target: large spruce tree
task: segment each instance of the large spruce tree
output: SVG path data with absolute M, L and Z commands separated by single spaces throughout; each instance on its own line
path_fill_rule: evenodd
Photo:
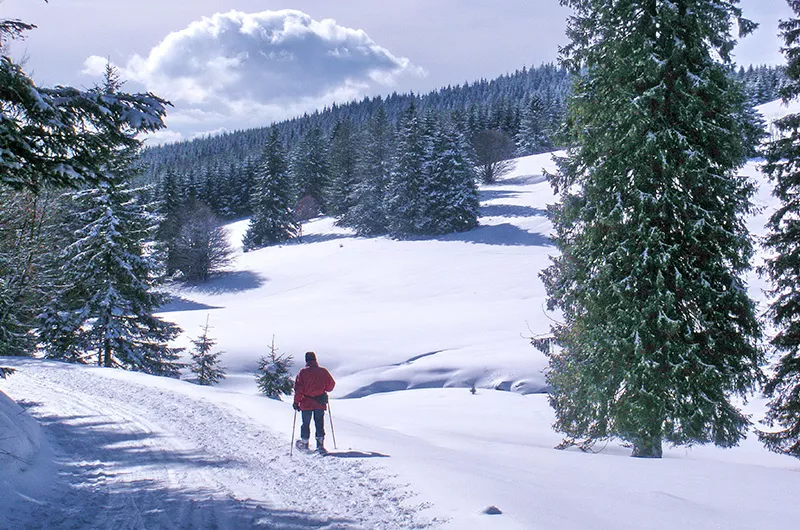
M 48 357 L 77 362 L 93 362 L 106 367 L 116 366 L 161 375 L 178 376 L 178 350 L 168 347 L 168 342 L 176 337 L 181 330 L 173 324 L 164 321 L 153 314 L 165 296 L 155 291 L 156 263 L 145 251 L 145 243 L 151 239 L 154 231 L 154 217 L 137 201 L 135 191 L 129 187 L 133 160 L 139 144 L 130 131 L 130 138 L 103 161 L 103 179 L 97 185 L 75 192 L 72 224 L 75 228 L 75 239 L 61 254 L 62 266 L 57 291 L 41 318 L 40 332 Z M 126 109 L 112 102 L 120 84 L 112 68 L 106 70 L 105 85 L 96 89 L 100 97 L 108 96 L 110 115 L 122 130 Z
M 431 133 L 432 137 L 426 170 L 426 180 L 422 193 L 424 200 L 423 218 L 419 223 L 423 233 L 436 235 L 470 230 L 478 225 L 479 198 L 474 167 L 467 155 L 466 141 L 449 125 L 434 120 Z
M 299 199 L 308 198 L 313 199 L 321 212 L 326 213 L 329 195 L 330 179 L 329 145 L 320 127 L 313 127 L 305 133 L 293 154 L 291 165 L 291 173 L 294 185 L 297 190 Z
M 382 105 L 370 119 L 366 126 L 366 135 L 362 155 L 357 166 L 357 180 L 352 193 L 352 201 L 337 224 L 354 228 L 359 235 L 374 235 L 385 234 L 388 230 L 388 222 L 386 196 L 393 160 L 392 146 L 394 142 L 392 126 Z
M 771 450 L 800 457 L 800 294 L 797 289 L 800 284 L 800 204 L 797 199 L 800 189 L 800 114 L 791 114 L 774 122 L 779 135 L 768 146 L 765 171 L 775 182 L 774 194 L 780 201 L 780 206 L 768 222 L 769 232 L 766 243 L 776 254 L 766 262 L 764 268 L 774 284 L 770 314 L 777 331 L 771 343 L 782 356 L 778 362 L 774 373 L 766 385 L 766 392 L 772 396 L 767 417 L 768 422 L 773 426 L 778 425 L 780 429 L 767 433 L 760 433 L 760 437 Z M 780 27 L 786 46 L 783 50 L 788 60 L 787 75 L 791 81 L 782 90 L 783 101 L 788 102 L 800 96 L 800 20 L 797 17 L 781 22 Z M 789 0 L 789 4 L 796 15 L 800 15 L 800 0 Z
M 422 233 L 421 225 L 424 199 L 423 192 L 426 179 L 425 173 L 427 158 L 426 144 L 416 107 L 412 102 L 401 117 L 398 129 L 395 159 L 387 188 L 387 212 L 390 234 L 400 237 Z
M 563 63 L 574 73 L 571 103 L 571 148 L 551 181 L 561 200 L 551 211 L 560 254 L 543 274 L 551 309 L 560 309 L 562 322 L 553 328 L 557 347 L 550 356 L 550 401 L 556 412 L 556 427 L 570 442 L 618 437 L 633 444 L 633 456 L 660 457 L 663 441 L 679 444 L 708 443 L 732 447 L 745 435 L 750 420 L 732 403 L 732 395 L 746 396 L 759 379 L 762 354 L 757 346 L 760 330 L 742 278 L 754 249 L 742 218 L 751 208 L 752 183 L 736 174 L 746 159 L 750 126 L 743 95 L 729 76 L 734 39 L 729 30 L 736 23 L 743 35 L 754 28 L 737 7 L 738 0 L 631 1 L 562 0 L 574 13 L 567 24 L 570 43 L 563 50 Z
M 243 241 L 243 247 L 246 251 L 285 241 L 297 235 L 298 227 L 292 215 L 292 192 L 288 166 L 284 149 L 277 128 L 272 128 L 256 177 L 255 191 L 251 200 L 252 206 L 252 214 L 248 228 Z
M 359 136 L 351 121 L 347 120 L 335 124 L 331 137 L 330 150 L 331 184 L 330 189 L 330 202 L 329 213 L 339 217 L 352 208 L 356 202 L 355 191 L 358 180 L 358 169 L 361 144 Z

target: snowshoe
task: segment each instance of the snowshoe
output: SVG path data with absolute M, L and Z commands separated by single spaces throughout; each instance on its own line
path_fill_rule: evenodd
M 309 444 L 308 440 L 297 439 L 295 445 L 296 449 L 300 451 L 306 452 L 310 452 Z

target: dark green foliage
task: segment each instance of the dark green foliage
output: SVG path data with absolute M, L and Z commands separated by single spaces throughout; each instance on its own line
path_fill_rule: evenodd
M 294 382 L 290 375 L 290 368 L 292 364 L 292 356 L 288 355 L 280 354 L 275 346 L 273 337 L 269 353 L 265 356 L 259 359 L 256 375 L 256 381 L 260 392 L 265 395 L 271 398 L 280 400 L 282 395 L 291 395 L 294 387 Z
M 352 124 L 354 136 L 366 136 L 372 120 L 381 112 L 393 128 L 412 101 L 422 113 L 433 112 L 441 121 L 450 121 L 461 135 L 469 139 L 486 130 L 498 130 L 516 143 L 516 155 L 527 155 L 567 145 L 569 141 L 560 131 L 566 114 L 565 100 L 570 88 L 570 81 L 565 69 L 547 63 L 534 68 L 525 68 L 489 81 L 485 80 L 443 88 L 425 95 L 396 94 L 343 104 L 335 104 L 319 111 L 264 127 L 149 148 L 144 152 L 145 184 L 155 184 L 171 170 L 194 182 L 197 190 L 196 198 L 210 206 L 216 215 L 228 219 L 250 215 L 249 204 L 245 198 L 254 186 L 252 166 L 259 158 L 272 128 L 277 128 L 288 152 L 294 152 L 307 131 L 317 126 L 325 137 L 331 137 L 338 123 Z M 786 79 L 781 68 L 757 66 L 729 73 L 744 85 L 753 105 L 777 98 L 777 91 Z M 344 226 L 353 226 L 347 213 L 336 211 L 335 215 L 343 215 Z M 391 137 L 388 150 L 393 151 L 395 146 Z M 540 104 L 544 111 L 537 111 Z
M 137 145 L 132 133 L 144 131 L 154 131 L 163 127 L 166 102 L 150 94 L 105 93 L 99 90 L 81 91 L 70 87 L 38 88 L 24 71 L 7 56 L 0 56 L 0 184 L 19 190 L 25 189 L 36 192 L 46 185 L 74 187 L 86 184 L 95 184 L 105 179 L 104 161 L 119 147 L 131 148 Z M 17 38 L 34 26 L 17 21 L 0 20 L 0 42 L 6 38 Z
M 386 205 L 386 196 L 393 159 L 393 131 L 386 114 L 381 106 L 366 126 L 366 138 L 362 156 L 357 169 L 357 179 L 352 196 L 352 202 L 342 215 L 339 224 L 354 228 L 359 235 L 380 235 L 388 232 L 388 219 Z
M 516 136 L 517 155 L 522 156 L 551 151 L 554 147 L 551 128 L 551 121 L 548 116 L 548 108 L 541 96 L 534 94 L 523 103 L 521 120 L 518 132 Z
M 265 149 L 256 177 L 256 185 L 252 200 L 252 217 L 243 241 L 243 247 L 246 251 L 285 241 L 297 235 L 299 227 L 293 217 L 291 208 L 292 204 L 291 184 L 283 146 L 279 138 L 277 129 L 273 129 Z
M 161 375 L 177 377 L 180 365 L 177 361 L 179 350 L 166 345 L 180 333 L 178 327 L 153 315 L 165 296 L 155 291 L 156 263 L 144 252 L 145 242 L 151 239 L 154 227 L 153 217 L 136 200 L 136 193 L 127 186 L 137 143 L 125 142 L 112 150 L 113 155 L 103 160 L 103 177 L 97 186 L 75 192 L 72 196 L 74 202 L 67 220 L 68 230 L 74 229 L 74 239 L 60 254 L 62 264 L 55 295 L 41 316 L 40 336 L 48 357 L 75 362 L 93 362 L 108 367 L 116 366 Z M 109 118 L 122 125 L 126 111 L 123 105 L 109 105 Z M 113 94 L 119 85 L 108 70 L 105 85 L 98 90 L 105 94 Z
M 109 163 L 120 153 L 138 148 L 135 133 L 161 129 L 167 103 L 151 94 L 126 94 L 119 91 L 119 80 L 112 75 L 107 78 L 112 90 L 101 87 L 85 91 L 60 86 L 52 89 L 37 87 L 20 66 L 4 55 L 0 59 L 0 218 L 0 355 L 31 355 L 36 347 L 37 318 L 57 287 L 56 280 L 65 281 L 58 269 L 63 263 L 57 261 L 66 237 L 73 238 L 72 229 L 59 230 L 62 202 L 57 196 L 58 188 L 114 185 L 115 175 L 109 172 Z M 18 21 L 0 20 L 0 43 L 7 38 L 17 38 L 35 26 Z
M 208 333 L 210 326 L 207 319 L 206 323 L 202 328 L 202 333 L 198 338 L 190 340 L 194 344 L 194 348 L 191 353 L 192 359 L 191 370 L 196 376 L 196 382 L 201 385 L 210 386 L 215 384 L 225 378 L 225 369 L 220 365 L 219 356 L 224 352 L 218 351 L 212 351 L 217 342 L 214 338 L 209 337 Z
M 463 138 L 451 127 L 434 122 L 433 136 L 428 157 L 426 181 L 423 192 L 424 204 L 424 220 L 421 224 L 421 233 L 437 235 L 470 230 L 478 225 L 479 197 L 472 163 L 466 156 L 467 149 Z
M 160 222 L 155 237 L 160 243 L 164 252 L 163 258 L 167 276 L 172 276 L 177 270 L 177 264 L 176 243 L 185 219 L 185 209 L 188 203 L 186 199 L 185 187 L 181 177 L 170 169 L 159 184 L 158 197 L 158 209 L 160 216 Z
M 425 163 L 427 159 L 426 143 L 415 105 L 411 103 L 401 119 L 397 136 L 396 156 L 387 190 L 387 201 L 389 229 L 392 234 L 400 237 L 422 233 L 422 224 L 424 212 L 423 193 L 426 178 L 425 171 Z
M 326 207 L 328 202 L 331 170 L 328 158 L 328 143 L 320 127 L 312 127 L 302 138 L 292 156 L 291 169 L 291 176 L 299 199 L 308 197 L 314 200 L 320 209 L 320 214 L 327 211 Z
M 751 208 L 752 184 L 735 173 L 746 161 L 750 128 L 745 99 L 729 75 L 730 55 L 735 41 L 728 31 L 734 20 L 745 34 L 753 25 L 741 17 L 735 1 L 689 0 L 682 2 L 563 0 L 574 12 L 567 31 L 572 42 L 564 49 L 563 62 L 574 74 L 570 111 L 571 148 L 551 181 L 561 200 L 551 211 L 560 254 L 543 274 L 550 309 L 561 309 L 563 324 L 552 326 L 558 348 L 550 354 L 550 401 L 556 412 L 555 428 L 572 441 L 619 437 L 633 444 L 635 456 L 660 457 L 662 440 L 677 444 L 712 443 L 725 447 L 737 444 L 751 423 L 731 402 L 732 395 L 746 396 L 759 380 L 762 355 L 756 344 L 761 333 L 742 278 L 754 250 L 742 218 Z
M 800 294 L 797 289 L 800 284 L 800 205 L 797 200 L 800 187 L 800 114 L 791 114 L 774 123 L 780 134 L 768 145 L 764 170 L 774 181 L 774 195 L 780 200 L 780 206 L 769 219 L 766 244 L 774 253 L 774 257 L 767 260 L 763 268 L 773 282 L 772 299 L 769 314 L 777 331 L 771 343 L 781 356 L 765 388 L 767 394 L 772 397 L 766 419 L 769 424 L 779 428 L 772 432 L 762 432 L 758 435 L 770 450 L 800 457 Z M 787 71 L 790 81 L 782 90 L 783 100 L 788 102 L 800 96 L 800 18 L 800 0 L 791 0 L 789 4 L 796 16 L 780 23 L 780 27 L 786 46 L 783 50 L 788 62 Z
M 333 130 L 330 147 L 330 157 L 331 177 L 329 214 L 336 216 L 341 216 L 355 205 L 355 189 L 357 185 L 358 176 L 357 171 L 359 163 L 360 141 L 354 127 L 350 121 L 344 121 L 337 124 Z

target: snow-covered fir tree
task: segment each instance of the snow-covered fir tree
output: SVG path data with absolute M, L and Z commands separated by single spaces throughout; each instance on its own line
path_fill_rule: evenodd
M 387 210 L 390 234 L 401 237 L 421 233 L 421 224 L 424 198 L 423 193 L 426 178 L 425 174 L 427 157 L 426 144 L 416 107 L 412 101 L 400 120 L 395 158 L 387 189 Z
M 243 247 L 246 251 L 285 241 L 297 235 L 298 227 L 292 213 L 292 195 L 291 184 L 286 156 L 277 129 L 273 128 L 266 145 L 259 169 L 256 175 L 256 185 L 252 200 L 252 214 L 248 228 L 243 240 Z
M 191 352 L 192 362 L 190 366 L 191 371 L 195 374 L 197 383 L 201 385 L 211 386 L 225 378 L 225 369 L 221 366 L 219 358 L 223 351 L 212 351 L 217 343 L 217 341 L 209 336 L 210 327 L 208 316 L 205 325 L 201 327 L 202 333 L 198 338 L 190 340 L 194 346 Z
M 550 124 L 547 115 L 548 110 L 543 99 L 537 93 L 524 100 L 519 130 L 515 138 L 517 149 L 517 155 L 524 156 L 550 151 L 553 149 L 552 133 L 548 128 Z
M 563 323 L 552 327 L 558 347 L 551 356 L 548 376 L 557 429 L 571 441 L 618 437 L 633 444 L 633 456 L 660 457 L 664 440 L 676 444 L 713 443 L 727 448 L 745 437 L 750 421 L 733 402 L 734 395 L 745 396 L 759 380 L 762 354 L 757 345 L 760 329 L 742 278 L 754 249 L 742 218 L 751 208 L 752 183 L 736 174 L 748 154 L 748 116 L 743 95 L 729 76 L 734 24 L 746 35 L 754 25 L 741 17 L 736 0 L 686 0 L 682 2 L 566 0 L 562 3 L 575 11 L 567 26 L 571 43 L 564 48 L 563 63 L 574 73 L 571 106 L 572 140 L 577 144 L 560 163 L 551 183 L 562 200 L 551 209 L 559 255 L 543 274 L 551 309 L 561 309 Z
M 104 163 L 120 146 L 135 147 L 135 140 L 128 132 L 154 131 L 164 127 L 166 102 L 150 94 L 103 93 L 96 90 L 81 91 L 71 87 L 44 88 L 36 86 L 24 70 L 0 49 L 0 107 L 2 111 L 0 128 L 0 184 L 19 190 L 25 189 L 36 192 L 45 185 L 73 187 L 102 181 L 106 174 Z M 20 37 L 35 26 L 16 20 L 0 19 L 0 43 Z M 117 107 L 117 111 L 109 112 L 111 106 Z
M 478 224 L 479 198 L 473 166 L 467 156 L 466 141 L 449 125 L 439 123 L 434 117 L 431 127 L 432 138 L 426 164 L 426 179 L 423 191 L 424 203 L 423 219 L 419 223 L 423 234 L 443 234 L 470 230 Z
M 330 182 L 330 166 L 328 158 L 328 148 L 327 141 L 320 127 L 313 127 L 305 133 L 292 155 L 291 168 L 291 173 L 293 184 L 298 191 L 297 196 L 301 199 L 310 196 L 316 203 L 322 213 L 326 212 Z
M 393 131 L 387 115 L 381 106 L 367 124 L 366 137 L 362 155 L 357 170 L 357 179 L 352 196 L 352 202 L 337 223 L 355 229 L 358 234 L 366 236 L 384 234 L 388 231 L 388 222 L 386 202 L 387 188 L 391 172 L 393 156 L 392 148 L 393 142 Z
M 776 121 L 775 126 L 781 134 L 768 145 L 764 170 L 774 181 L 774 194 L 780 201 L 780 206 L 769 219 L 766 245 L 774 251 L 774 256 L 767 260 L 763 268 L 773 282 L 772 301 L 769 313 L 777 331 L 770 344 L 782 355 L 765 388 L 766 393 L 772 397 L 767 415 L 767 422 L 779 428 L 771 432 L 761 432 L 760 437 L 771 450 L 800 457 L 800 294 L 797 289 L 800 284 L 800 204 L 797 199 L 800 194 L 800 114 L 790 114 Z M 790 80 L 780 93 L 786 103 L 800 97 L 800 9 L 800 0 L 790 0 L 789 4 L 796 17 L 780 22 L 781 33 L 786 43 L 784 51 L 788 61 L 787 74 Z
M 156 238 L 164 254 L 164 260 L 167 276 L 172 276 L 177 270 L 177 258 L 175 245 L 183 223 L 185 221 L 186 191 L 181 178 L 174 170 L 168 170 L 159 184 L 158 189 L 158 212 L 160 216 L 160 220 L 156 234 Z
M 355 202 L 355 188 L 357 184 L 358 175 L 359 155 L 361 147 L 361 143 L 356 130 L 351 122 L 347 120 L 336 124 L 333 129 L 330 146 L 330 157 L 331 179 L 329 198 L 329 215 L 340 216 L 351 209 Z
M 77 362 L 93 362 L 106 367 L 116 366 L 161 375 L 178 376 L 178 350 L 167 344 L 181 332 L 178 327 L 155 316 L 155 312 L 165 296 L 154 289 L 157 265 L 145 251 L 145 243 L 153 237 L 155 219 L 136 199 L 136 193 L 127 184 L 132 175 L 132 163 L 138 141 L 132 142 L 126 142 L 103 162 L 103 179 L 95 186 L 73 193 L 74 205 L 72 219 L 75 239 L 61 254 L 62 267 L 56 294 L 41 316 L 40 333 L 47 357 Z M 108 110 L 120 129 L 124 127 L 125 108 L 113 102 L 120 84 L 114 71 L 109 67 L 106 72 L 105 85 L 96 89 L 101 97 L 108 96 Z M 133 139 L 134 131 L 128 131 L 129 138 Z
M 294 382 L 290 374 L 290 370 L 292 363 L 292 356 L 279 353 L 279 350 L 275 347 L 274 336 L 267 355 L 259 359 L 256 375 L 256 381 L 260 392 L 269 397 L 275 399 L 281 399 L 281 395 L 290 395 L 294 387 Z

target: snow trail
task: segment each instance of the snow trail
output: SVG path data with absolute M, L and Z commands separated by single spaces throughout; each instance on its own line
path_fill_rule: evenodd
M 0 501 L 0 528 L 52 527 L 63 528 L 221 528 L 332 529 L 425 528 L 431 525 L 417 516 L 419 507 L 407 502 L 413 494 L 376 466 L 352 459 L 297 455 L 290 459 L 288 442 L 234 409 L 190 395 L 128 381 L 102 377 L 102 371 L 49 362 L 19 361 L 20 371 L 3 385 L 7 394 L 25 407 L 42 425 L 54 455 L 51 485 L 40 497 L 18 498 L 5 508 Z

